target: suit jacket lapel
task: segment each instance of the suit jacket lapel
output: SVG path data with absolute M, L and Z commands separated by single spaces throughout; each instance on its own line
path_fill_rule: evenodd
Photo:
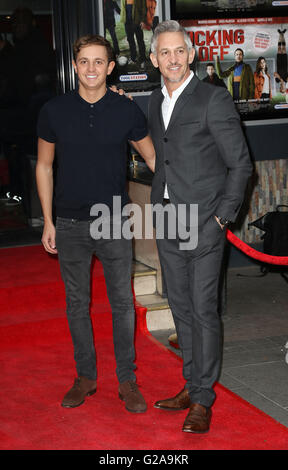
M 177 100 L 172 113 L 166 132 L 168 132 L 171 125 L 172 127 L 174 123 L 177 119 L 183 107 L 187 102 L 188 95 L 192 95 L 194 91 L 197 84 L 198 84 L 199 80 L 195 75 L 193 77 L 181 94 Z M 162 112 L 161 115 L 162 117 Z M 163 123 L 163 118 L 162 121 Z
M 164 133 L 165 132 L 165 128 L 162 113 L 162 103 L 164 99 L 164 96 L 161 90 L 160 90 L 159 94 L 155 97 L 155 110 L 158 116 L 160 125 L 161 125 L 161 129 Z

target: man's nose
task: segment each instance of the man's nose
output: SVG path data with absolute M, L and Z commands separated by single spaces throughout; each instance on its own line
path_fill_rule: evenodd
M 95 71 L 95 64 L 92 62 L 88 62 L 88 71 L 90 72 Z
M 169 59 L 171 63 L 176 63 L 177 61 L 176 54 L 174 52 L 170 52 L 170 54 Z

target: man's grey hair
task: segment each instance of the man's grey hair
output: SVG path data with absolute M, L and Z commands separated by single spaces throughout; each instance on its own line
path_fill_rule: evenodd
M 167 32 L 179 32 L 183 33 L 185 43 L 186 43 L 189 52 L 193 47 L 192 42 L 184 27 L 180 25 L 177 21 L 173 20 L 167 20 L 158 24 L 156 28 L 155 29 L 151 42 L 151 51 L 154 55 L 156 53 L 157 45 L 158 38 L 160 34 Z

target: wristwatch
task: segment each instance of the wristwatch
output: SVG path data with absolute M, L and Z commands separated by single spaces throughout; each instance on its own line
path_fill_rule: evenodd
M 231 225 L 231 221 L 225 218 L 219 217 L 218 218 L 218 219 L 221 225 L 227 227 L 230 223 Z

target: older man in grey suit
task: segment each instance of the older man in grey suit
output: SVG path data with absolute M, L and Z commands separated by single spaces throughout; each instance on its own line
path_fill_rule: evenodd
M 182 427 L 184 432 L 200 433 L 209 431 L 211 416 L 211 408 L 215 398 L 214 384 L 219 374 L 221 355 L 221 332 L 217 304 L 218 287 L 227 225 L 235 220 L 240 208 L 249 176 L 252 168 L 247 147 L 241 130 L 239 118 L 230 95 L 225 89 L 201 82 L 189 68 L 196 55 L 186 30 L 173 20 L 161 23 L 155 30 L 151 46 L 151 59 L 154 66 L 159 68 L 164 80 L 164 87 L 154 91 L 150 99 L 148 122 L 157 156 L 152 189 L 152 203 L 173 204 L 176 208 L 185 203 L 188 215 L 190 205 L 198 204 L 198 243 L 195 249 L 181 249 L 181 236 L 171 237 L 166 234 L 164 238 L 159 237 L 157 245 L 167 287 L 168 298 L 175 324 L 179 344 L 183 358 L 183 375 L 186 382 L 184 388 L 174 397 L 157 401 L 155 407 L 167 410 L 190 409 Z M 196 222 L 190 220 L 190 225 Z

